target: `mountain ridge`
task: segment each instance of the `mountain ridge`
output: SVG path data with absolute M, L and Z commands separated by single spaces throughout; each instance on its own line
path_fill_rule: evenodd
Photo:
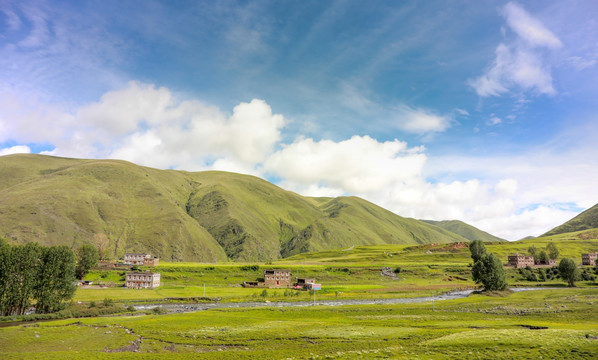
M 217 171 L 193 172 L 155 169 L 120 160 L 102 160 L 72 159 L 30 154 L 0 156 L 0 235 L 19 243 L 37 241 L 46 245 L 67 245 L 73 247 L 93 242 L 96 236 L 109 238 L 108 257 L 120 257 L 125 251 L 150 252 L 170 261 L 267 261 L 309 251 L 317 251 L 355 245 L 440 243 L 467 241 L 464 237 L 429 224 L 400 216 L 358 197 L 318 198 L 304 197 L 253 176 Z

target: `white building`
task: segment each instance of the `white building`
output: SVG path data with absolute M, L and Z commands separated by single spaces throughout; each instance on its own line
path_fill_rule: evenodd
M 135 272 L 126 274 L 126 288 L 138 289 L 141 288 L 147 288 L 152 289 L 160 286 L 160 273 L 153 273 L 149 271 L 143 272 Z
M 151 254 L 131 253 L 126 253 L 124 257 L 124 264 L 133 265 L 144 265 L 144 260 L 146 259 L 150 259 L 152 258 Z

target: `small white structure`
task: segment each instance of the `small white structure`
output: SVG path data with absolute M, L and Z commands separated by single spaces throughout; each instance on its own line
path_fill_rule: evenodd
M 147 288 L 152 289 L 160 286 L 160 273 L 153 273 L 149 271 L 143 272 L 135 272 L 126 274 L 126 288 L 136 289 L 143 288 Z
M 124 264 L 131 265 L 144 265 L 144 260 L 146 259 L 150 259 L 152 258 L 151 254 L 131 253 L 125 253 L 124 260 Z

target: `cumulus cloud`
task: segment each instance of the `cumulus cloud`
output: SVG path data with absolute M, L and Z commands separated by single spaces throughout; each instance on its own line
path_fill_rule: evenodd
M 92 158 L 118 158 L 153 167 L 192 170 L 214 169 L 245 173 L 278 180 L 278 185 L 303 195 L 318 196 L 357 195 L 405 217 L 440 220 L 451 219 L 463 220 L 486 231 L 513 240 L 529 235 L 538 235 L 573 216 L 575 211 L 554 204 L 571 202 L 579 206 L 589 207 L 595 187 L 598 165 L 587 149 L 575 154 L 525 154 L 518 158 L 428 157 L 425 147 L 410 145 L 397 139 L 381 141 L 369 136 L 356 136 L 338 141 L 298 136 L 291 144 L 281 142 L 286 120 L 261 99 L 240 103 L 229 113 L 194 99 L 181 100 L 166 88 L 131 81 L 125 88 L 108 92 L 96 102 L 74 109 L 68 109 L 40 104 L 34 99 L 20 98 L 10 93 L 0 93 L 0 142 L 15 142 L 19 144 L 42 143 L 55 145 L 54 150 L 44 153 L 62 156 Z M 415 129 L 438 129 L 449 125 L 440 117 L 424 110 L 400 107 L 396 111 Z M 0 155 L 31 151 L 27 146 L 19 145 L 0 150 Z M 455 181 L 431 181 L 445 178 L 443 174 L 463 175 Z M 484 179 L 466 174 L 484 174 Z
M 526 91 L 534 91 L 540 94 L 551 95 L 557 94 L 552 84 L 551 65 L 546 52 L 563 47 L 561 41 L 537 19 L 533 17 L 518 4 L 510 2 L 503 9 L 503 14 L 509 27 L 516 35 L 516 39 L 512 42 L 499 44 L 495 50 L 495 59 L 484 75 L 468 81 L 469 85 L 474 88 L 478 95 L 483 97 L 498 96 L 507 93 L 516 87 Z
M 31 149 L 27 146 L 23 145 L 18 145 L 7 148 L 1 149 L 0 150 L 0 156 L 23 153 L 31 153 Z
M 270 153 L 281 137 L 280 130 L 286 122 L 282 115 L 273 114 L 269 105 L 264 101 L 255 99 L 247 103 L 241 103 L 234 108 L 230 116 L 219 109 L 194 100 L 179 100 L 167 88 L 157 88 L 153 85 L 130 81 L 126 88 L 112 91 L 103 95 L 99 101 L 71 111 L 37 103 L 33 100 L 19 99 L 10 93 L 0 97 L 0 104 L 8 104 L 0 114 L 0 141 L 13 141 L 51 143 L 56 147 L 50 154 L 64 156 L 100 158 L 117 158 L 160 168 L 183 168 L 191 170 L 212 168 L 212 164 L 227 164 L 227 169 L 249 172 Z
M 313 139 L 299 138 L 279 151 L 271 155 L 264 163 L 264 171 L 285 179 L 287 184 L 297 190 L 311 189 L 311 194 L 315 189 L 312 185 L 317 184 L 321 187 L 331 189 L 335 193 L 344 192 L 358 194 L 373 192 L 386 188 L 394 182 L 404 182 L 416 177 L 421 173 L 426 157 L 421 147 L 413 148 L 408 148 L 406 143 L 396 140 L 392 141 L 380 142 L 368 136 L 354 136 L 347 140 L 336 142 L 329 140 L 314 141 Z

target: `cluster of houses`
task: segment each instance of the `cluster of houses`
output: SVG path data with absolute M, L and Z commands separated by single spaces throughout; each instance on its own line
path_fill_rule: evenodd
M 512 266 L 516 268 L 523 268 L 528 266 L 533 268 L 536 267 L 552 267 L 557 266 L 557 261 L 552 259 L 544 260 L 535 260 L 533 256 L 529 256 L 517 254 L 513 255 L 508 255 L 508 266 Z
M 289 270 L 275 269 L 269 269 L 264 271 L 264 281 L 247 281 L 243 283 L 243 287 L 253 287 L 276 288 L 292 288 L 300 290 L 321 290 L 321 284 L 316 283 L 315 279 L 302 278 L 298 278 L 296 282 L 292 284 L 291 281 L 291 273 Z
M 144 272 L 130 272 L 126 273 L 125 288 L 137 289 L 144 288 L 152 289 L 160 286 L 160 273 L 155 273 L 148 270 Z M 159 258 L 150 254 L 140 253 L 125 253 L 123 264 L 129 265 L 156 266 L 159 264 Z
M 517 254 L 513 255 L 508 255 L 508 266 L 512 266 L 516 268 L 523 268 L 528 266 L 532 268 L 545 267 L 552 267 L 557 266 L 557 261 L 552 259 L 546 260 L 535 260 L 533 256 L 529 256 Z M 582 265 L 595 265 L 598 258 L 598 252 L 592 252 L 594 253 L 582 254 Z
M 127 265 L 132 265 L 153 266 L 157 266 L 159 263 L 159 258 L 150 254 L 140 253 L 126 253 L 124 257 L 123 263 Z

